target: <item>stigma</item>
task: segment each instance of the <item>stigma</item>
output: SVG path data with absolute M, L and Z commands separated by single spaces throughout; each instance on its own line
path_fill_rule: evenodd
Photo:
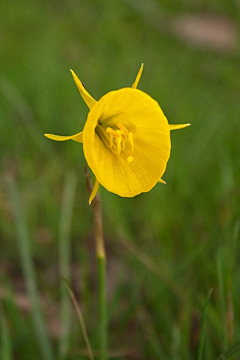
M 118 129 L 114 130 L 110 127 L 107 127 L 106 131 L 109 136 L 109 146 L 108 146 L 115 154 L 115 148 L 116 150 L 116 154 L 119 155 L 126 150 L 126 145 L 128 148 L 130 144 L 131 153 L 133 152 L 134 148 L 133 137 L 133 133 L 128 131 L 128 130 L 122 123 L 118 123 L 117 126 Z M 132 155 L 127 157 L 127 162 L 131 163 L 134 159 Z

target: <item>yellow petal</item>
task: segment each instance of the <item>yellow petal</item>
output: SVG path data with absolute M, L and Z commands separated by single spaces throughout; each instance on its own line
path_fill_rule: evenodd
M 138 73 L 135 81 L 132 86 L 133 89 L 136 89 L 140 80 L 142 73 L 144 64 L 142 62 L 140 69 Z
M 101 185 L 109 191 L 124 197 L 132 197 L 143 192 L 151 190 L 162 176 L 165 171 L 168 159 L 169 159 L 171 146 L 169 126 L 166 118 L 157 102 L 148 95 L 139 90 L 130 88 L 125 88 L 119 90 L 110 92 L 102 97 L 89 113 L 83 132 L 83 148 L 86 160 L 89 166 Z M 109 126 L 113 127 L 115 118 L 117 124 L 120 119 L 123 126 L 133 133 L 134 149 L 133 153 L 131 146 L 119 154 L 115 154 L 108 148 L 103 140 L 101 132 L 98 132 L 98 127 L 100 123 L 105 126 Z M 134 159 L 130 162 L 127 160 L 131 155 Z M 109 117 L 111 111 L 113 116 Z
M 52 140 L 59 141 L 73 140 L 80 143 L 83 143 L 83 132 L 80 132 L 76 134 L 71 136 L 62 136 L 50 134 L 45 134 L 43 135 L 50 139 Z
M 96 179 L 95 183 L 91 192 L 89 199 L 89 206 L 95 197 L 99 188 L 99 181 Z
M 181 129 L 189 126 L 192 125 L 188 123 L 186 124 L 169 124 L 169 129 L 172 130 Z
M 74 71 L 70 69 L 71 72 L 76 85 L 79 91 L 81 96 L 88 107 L 90 109 L 96 104 L 96 100 L 88 93 L 82 83 L 74 72 Z

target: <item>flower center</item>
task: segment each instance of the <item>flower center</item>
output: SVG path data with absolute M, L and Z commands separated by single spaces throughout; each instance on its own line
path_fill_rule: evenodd
M 96 133 L 104 144 L 114 155 L 118 156 L 125 162 L 131 163 L 134 159 L 133 155 L 134 147 L 134 135 L 136 131 L 136 127 L 129 119 L 128 113 L 118 110 L 107 110 L 102 112 L 101 116 L 99 117 L 97 125 L 95 129 Z
M 117 123 L 117 130 L 113 130 L 111 127 L 107 127 L 106 132 L 109 136 L 109 143 L 108 147 L 110 148 L 113 153 L 120 155 L 122 151 L 126 151 L 126 142 L 128 146 L 129 144 L 132 153 L 134 149 L 133 137 L 133 133 L 128 131 L 126 127 L 121 123 Z M 127 160 L 129 163 L 133 161 L 134 160 L 133 156 L 129 156 L 128 155 Z M 116 150 L 114 149 L 116 146 Z

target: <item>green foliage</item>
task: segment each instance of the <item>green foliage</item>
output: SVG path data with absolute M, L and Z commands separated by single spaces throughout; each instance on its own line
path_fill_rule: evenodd
M 164 178 L 168 185 L 158 185 L 150 192 L 131 199 L 120 198 L 101 189 L 108 262 L 109 332 L 110 349 L 109 358 L 131 360 L 141 359 L 194 360 L 201 354 L 201 358 L 222 360 L 239 358 L 240 313 L 239 258 L 240 197 L 239 186 L 240 179 L 239 102 L 240 80 L 239 64 L 240 56 L 238 44 L 220 45 L 185 40 L 176 29 L 180 15 L 207 15 L 225 24 L 238 36 L 239 3 L 232 0 L 171 1 L 161 0 L 127 0 L 13 1 L 2 0 L 0 4 L 1 37 L 0 42 L 0 130 L 1 142 L 0 165 L 0 298 L 0 357 L 5 359 L 42 360 L 59 357 L 63 360 L 88 359 L 82 334 L 74 309 L 70 307 L 61 277 L 67 278 L 81 306 L 93 349 L 98 349 L 98 322 L 96 268 L 92 215 L 85 184 L 84 171 L 85 164 L 81 145 L 73 142 L 55 143 L 43 137 L 45 132 L 67 135 L 79 132 L 84 126 L 87 110 L 74 85 L 69 69 L 73 69 L 84 83 L 92 96 L 98 99 L 108 91 L 132 84 L 141 63 L 146 65 L 138 88 L 148 93 L 159 102 L 170 123 L 192 123 L 191 127 L 172 134 L 172 153 Z M 209 289 L 213 289 L 206 314 L 204 307 Z M 203 322 L 204 329 L 203 353 L 199 350 Z

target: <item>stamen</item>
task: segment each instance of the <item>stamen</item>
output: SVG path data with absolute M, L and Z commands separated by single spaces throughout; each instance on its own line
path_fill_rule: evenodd
M 125 146 L 126 142 L 124 138 L 122 140 L 122 151 L 124 151 L 125 150 Z
M 128 131 L 128 130 L 123 124 L 119 123 L 117 125 L 118 129 L 114 131 L 111 127 L 107 127 L 106 131 L 109 135 L 109 143 L 108 147 L 113 150 L 111 151 L 117 155 L 120 155 L 122 151 L 126 151 L 126 142 L 129 141 L 131 147 L 132 153 L 134 148 L 133 137 L 133 133 Z M 132 155 L 127 157 L 127 162 L 131 163 L 134 159 Z M 114 145 L 116 146 L 115 151 L 114 149 Z M 113 139 L 115 139 L 115 145 L 113 140 Z
M 128 131 L 126 127 L 120 123 L 119 124 L 118 122 L 117 127 L 121 130 L 123 131 L 121 132 L 125 139 L 127 139 L 128 133 Z
M 117 138 L 117 150 L 118 154 L 120 154 L 122 149 L 121 148 L 122 139 L 122 135 L 120 130 L 116 130 L 117 136 L 116 134 Z
M 109 127 L 106 129 L 106 131 L 109 135 L 110 139 L 109 148 L 112 148 L 113 144 L 113 137 L 117 136 L 115 135 L 115 131 Z

